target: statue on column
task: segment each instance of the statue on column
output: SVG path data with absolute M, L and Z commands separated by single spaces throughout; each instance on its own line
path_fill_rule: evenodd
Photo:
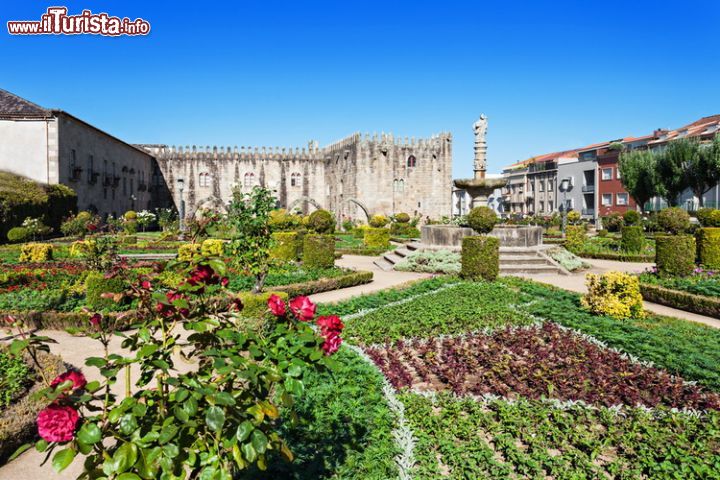
M 487 166 L 486 160 L 487 148 L 486 136 L 488 124 L 487 116 L 485 114 L 481 114 L 478 120 L 473 124 L 473 128 L 475 136 L 475 142 L 474 151 L 475 149 L 474 164 L 475 178 L 479 179 L 485 177 L 485 173 Z

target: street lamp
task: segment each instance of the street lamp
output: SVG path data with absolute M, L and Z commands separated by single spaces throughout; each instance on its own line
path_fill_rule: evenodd
M 567 211 L 568 207 L 567 202 L 567 193 L 570 187 L 570 178 L 563 178 L 560 183 L 560 189 L 563 194 L 562 219 L 562 232 L 564 233 L 566 229 L 567 223 Z
M 177 186 L 179 194 L 179 203 L 178 207 L 179 215 L 179 224 L 180 238 L 182 239 L 185 227 L 185 204 L 183 196 L 184 188 L 184 179 L 181 177 L 177 179 Z

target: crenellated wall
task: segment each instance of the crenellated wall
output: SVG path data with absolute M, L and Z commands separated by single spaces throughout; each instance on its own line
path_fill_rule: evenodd
M 365 211 L 371 215 L 380 213 L 390 215 L 400 212 L 436 218 L 450 213 L 451 193 L 452 137 L 446 133 L 423 139 L 395 139 L 392 134 L 369 135 L 356 133 L 321 149 L 311 142 L 308 148 L 264 147 L 178 147 L 162 145 L 141 145 L 156 157 L 160 171 L 174 203 L 178 205 L 177 178 L 184 178 L 186 211 L 191 216 L 198 208 L 216 208 L 230 201 L 235 186 L 249 192 L 256 184 L 273 190 L 282 208 L 297 207 L 306 213 L 315 207 L 306 199 L 311 199 L 317 204 L 336 213 L 338 218 L 349 217 L 365 220 Z

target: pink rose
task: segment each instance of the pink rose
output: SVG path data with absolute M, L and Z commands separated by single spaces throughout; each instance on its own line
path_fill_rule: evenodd
M 90 324 L 94 327 L 100 327 L 102 322 L 102 314 L 99 313 L 95 313 L 95 314 L 91 316 L 89 320 Z
M 342 343 L 342 340 L 338 333 L 334 331 L 330 331 L 327 335 L 324 335 L 324 341 L 321 347 L 327 356 L 336 353 Z
M 146 290 L 150 290 L 152 289 L 152 285 L 150 281 L 149 281 L 146 280 L 141 282 L 141 287 Z
M 268 307 L 273 314 L 278 317 L 284 316 L 286 312 L 285 302 L 278 296 L 274 294 L 269 297 L 268 302 Z
M 315 315 L 316 310 L 316 306 L 308 297 L 304 296 L 299 296 L 290 301 L 289 305 L 291 310 L 298 319 L 302 321 L 309 321 L 313 319 Z
M 329 332 L 333 332 L 340 333 L 344 328 L 344 324 L 338 316 L 334 315 L 328 316 L 322 316 L 317 319 L 316 323 L 320 329 L 322 334 L 324 335 Z
M 72 381 L 72 390 L 79 389 L 86 387 L 87 381 L 83 374 L 79 371 L 75 370 L 68 370 L 68 371 L 56 377 L 51 383 L 51 387 L 54 387 L 58 385 L 67 381 Z
M 46 408 L 39 412 L 37 420 L 38 432 L 43 439 L 49 442 L 67 442 L 73 440 L 76 427 L 79 420 L 78 412 L 73 408 L 69 406 L 62 406 L 55 404 L 51 404 Z

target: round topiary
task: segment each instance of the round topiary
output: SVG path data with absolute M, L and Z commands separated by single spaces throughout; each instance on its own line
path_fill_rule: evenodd
M 619 232 L 622 227 L 625 223 L 623 218 L 618 212 L 614 212 L 606 216 L 601 218 L 602 226 L 610 232 Z
M 324 234 L 334 232 L 335 226 L 335 220 L 332 214 L 326 210 L 315 210 L 309 217 L 307 226 L 315 232 Z
M 8 231 L 7 236 L 8 241 L 12 243 L 19 243 L 24 242 L 28 240 L 30 236 L 29 232 L 26 228 L 22 227 L 13 227 Z
M 658 272 L 661 276 L 686 276 L 691 274 L 695 267 L 696 247 L 696 243 L 695 238 L 689 235 L 656 235 L 655 239 L 656 243 L 656 264 Z
M 630 226 L 634 226 L 639 225 L 641 221 L 641 217 L 640 213 L 635 210 L 627 210 L 623 216 L 623 220 L 625 225 Z
M 404 224 L 410 222 L 410 215 L 406 213 L 399 213 L 394 216 L 394 218 L 395 222 Z
M 492 231 L 498 220 L 496 213 L 488 207 L 474 207 L 467 215 L 467 223 L 470 228 L 481 234 L 486 234 Z
M 387 225 L 389 221 L 387 217 L 383 215 L 374 215 L 368 222 L 371 227 L 376 228 L 382 228 Z
M 637 225 L 629 225 L 622 228 L 621 248 L 624 252 L 635 253 L 641 252 L 644 246 L 644 235 L 642 227 Z
M 137 214 L 135 211 L 131 210 L 130 210 L 126 212 L 125 213 L 123 216 L 126 221 L 135 221 L 137 218 Z
M 696 231 L 697 256 L 699 263 L 708 268 L 716 269 L 720 267 L 720 228 L 712 227 L 706 227 L 700 228 Z
M 690 225 L 690 217 L 686 210 L 678 207 L 670 207 L 672 208 L 667 208 L 660 211 L 657 216 L 657 222 L 660 228 L 666 232 L 672 234 L 677 234 L 682 233 L 689 229 Z

